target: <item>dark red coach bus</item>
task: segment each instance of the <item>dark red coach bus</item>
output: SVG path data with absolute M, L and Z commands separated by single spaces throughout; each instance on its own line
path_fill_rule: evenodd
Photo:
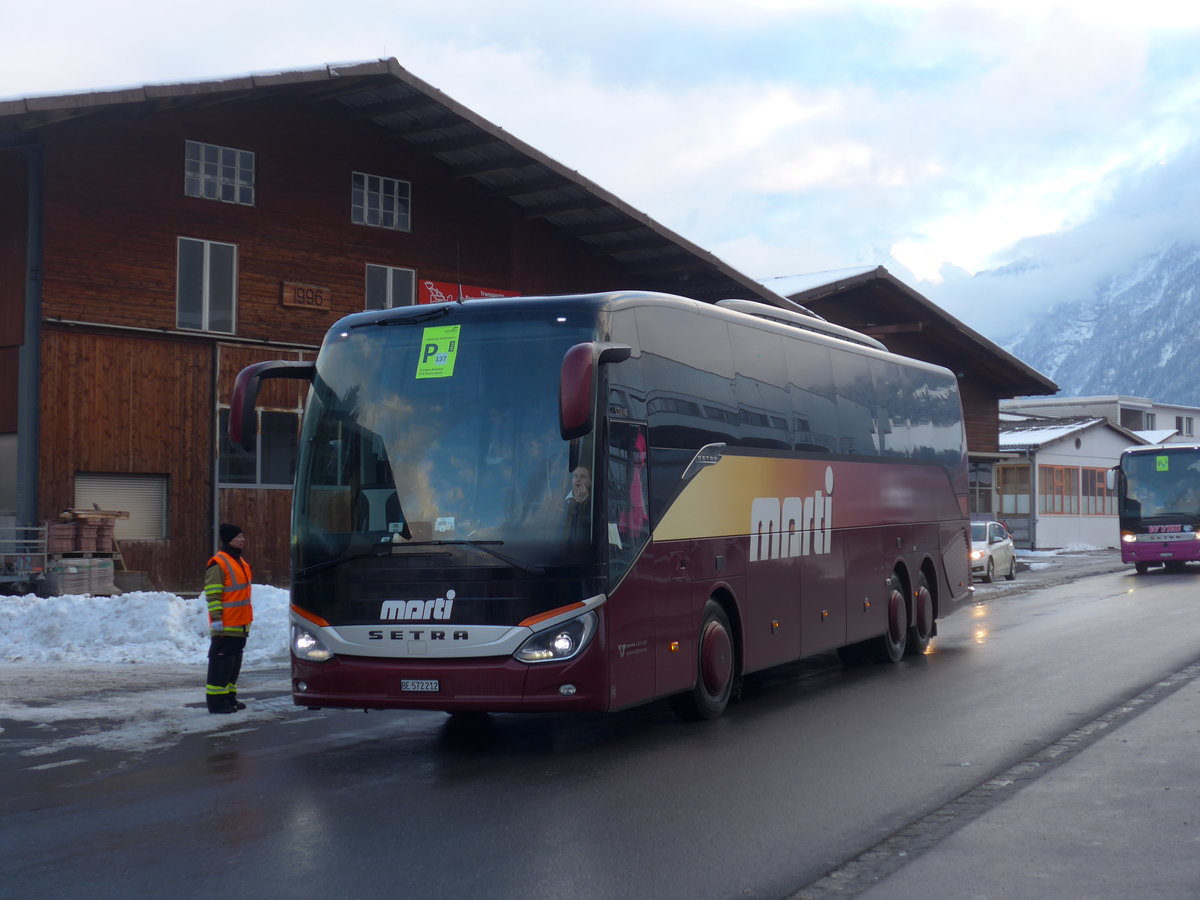
M 399 708 L 456 711 L 616 710 L 666 697 L 685 718 L 719 717 L 744 674 L 834 648 L 845 657 L 892 661 L 927 650 L 938 619 L 969 595 L 966 451 L 957 381 L 943 368 L 890 354 L 878 341 L 800 313 L 738 299 L 711 305 L 661 294 L 625 293 L 452 302 L 354 314 L 333 325 L 315 363 L 258 363 L 239 374 L 230 416 L 234 443 L 252 443 L 258 383 L 271 376 L 310 379 L 293 501 L 292 680 L 295 703 L 306 707 Z

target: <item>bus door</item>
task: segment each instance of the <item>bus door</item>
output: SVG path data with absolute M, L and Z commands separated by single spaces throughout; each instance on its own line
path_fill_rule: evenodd
M 654 649 L 657 584 L 665 578 L 665 566 L 644 553 L 650 534 L 646 427 L 636 423 L 615 421 L 609 423 L 607 451 L 604 455 L 606 522 L 609 584 L 614 586 L 607 607 L 610 663 L 610 701 L 613 709 L 650 699 L 655 692 Z

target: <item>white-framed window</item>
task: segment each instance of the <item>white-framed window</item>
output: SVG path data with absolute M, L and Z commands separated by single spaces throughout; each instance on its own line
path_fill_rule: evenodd
M 185 196 L 253 206 L 255 202 L 255 154 L 250 151 L 187 140 L 185 144 Z
M 411 184 L 407 181 L 353 171 L 351 209 L 352 223 L 404 231 L 411 231 Z
M 365 310 L 373 310 L 414 305 L 416 303 L 415 284 L 416 270 L 373 264 L 366 264 Z
M 218 486 L 227 488 L 252 487 L 292 488 L 295 472 L 301 414 L 297 411 L 263 410 L 258 411 L 258 422 L 256 450 L 246 451 L 231 442 L 228 435 L 229 408 L 220 408 L 218 416 L 219 453 L 218 458 Z
M 1156 414 L 1151 412 L 1146 412 L 1144 415 L 1143 426 L 1145 430 L 1156 430 Z
M 74 491 L 76 509 L 94 509 L 128 512 L 128 518 L 116 518 L 114 522 L 114 535 L 117 540 L 163 540 L 169 538 L 168 515 L 168 494 L 169 480 L 168 475 L 76 473 Z
M 1177 416 L 1175 419 L 1175 425 L 1177 433 L 1182 436 L 1192 436 L 1194 433 L 1194 421 L 1192 417 Z
M 178 241 L 177 282 L 177 324 L 179 328 L 234 334 L 237 272 L 237 245 L 226 243 L 181 237 Z

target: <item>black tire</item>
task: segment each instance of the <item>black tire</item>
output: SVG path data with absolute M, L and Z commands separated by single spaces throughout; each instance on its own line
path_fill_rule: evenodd
M 692 689 L 669 699 L 677 716 L 688 721 L 710 720 L 722 716 L 731 697 L 736 677 L 735 653 L 732 633 L 725 610 L 715 601 L 710 599 L 705 606 L 699 631 L 696 652 L 696 682 Z
M 1144 575 L 1148 572 L 1150 567 L 1148 563 L 1142 562 L 1135 563 L 1135 568 L 1136 574 L 1140 575 Z
M 1015 555 L 1011 558 L 1009 570 L 1005 575 L 1005 579 L 1009 581 L 1015 580 L 1016 574 L 1016 570 Z
M 985 571 L 981 579 L 985 583 L 993 583 L 995 575 L 994 566 L 994 559 L 989 556 Z
M 894 577 L 889 580 L 887 605 L 887 630 L 874 641 L 876 661 L 883 663 L 897 663 L 905 656 L 909 629 L 907 603 L 902 590 L 902 585 L 899 579 Z
M 933 600 L 925 573 L 919 575 L 916 589 L 913 594 L 911 622 L 908 629 L 907 644 L 905 650 L 906 655 L 922 655 L 927 651 L 934 632 L 935 615 Z

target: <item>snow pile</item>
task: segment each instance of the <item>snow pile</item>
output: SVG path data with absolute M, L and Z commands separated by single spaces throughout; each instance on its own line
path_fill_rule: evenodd
M 125 663 L 153 664 L 202 663 L 206 656 L 209 642 L 205 601 L 201 598 L 185 598 L 166 592 L 128 592 L 114 596 L 68 595 L 44 598 L 31 594 L 20 596 L 0 596 L 0 663 L 65 663 L 70 665 Z M 265 585 L 253 585 L 254 620 L 245 654 L 245 665 L 287 664 L 289 591 Z

